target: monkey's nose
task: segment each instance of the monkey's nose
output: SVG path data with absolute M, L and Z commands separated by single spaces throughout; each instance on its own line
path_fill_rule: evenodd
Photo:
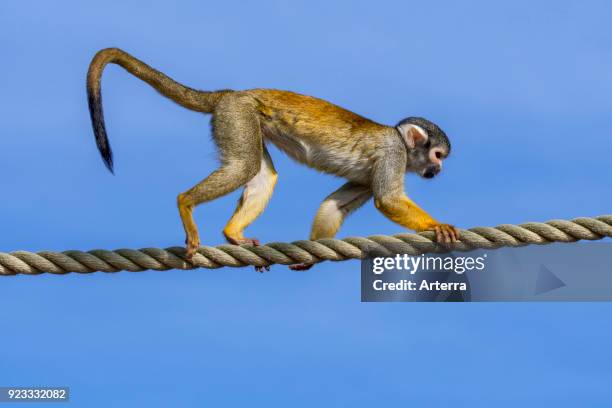
M 423 177 L 429 179 L 433 178 L 436 175 L 440 172 L 440 167 L 438 166 L 431 166 L 427 168 L 423 174 Z

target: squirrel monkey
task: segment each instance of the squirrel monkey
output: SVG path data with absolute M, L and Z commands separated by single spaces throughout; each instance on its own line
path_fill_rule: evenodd
M 87 90 L 90 114 L 97 146 L 107 168 L 113 173 L 113 157 L 105 127 L 101 101 L 101 75 L 107 63 L 117 64 L 184 108 L 212 115 L 212 134 L 220 155 L 221 166 L 192 188 L 178 195 L 178 209 L 186 234 L 187 258 L 191 259 L 200 245 L 198 230 L 192 215 L 195 205 L 223 196 L 244 185 L 244 190 L 236 209 L 223 231 L 226 238 L 232 244 L 260 244 L 256 239 L 244 237 L 243 232 L 262 212 L 269 201 L 277 180 L 277 175 L 265 142 L 271 142 L 295 160 L 320 171 L 346 178 L 347 182 L 325 199 L 316 213 L 310 236 L 312 240 L 334 237 L 346 217 L 373 197 L 376 208 L 393 221 L 415 231 L 434 230 L 438 242 L 453 243 L 460 234 L 454 226 L 438 222 L 406 196 L 404 189 L 405 172 L 414 172 L 425 178 L 432 178 L 440 172 L 443 160 L 450 154 L 451 146 L 446 134 L 435 124 L 423 118 L 408 117 L 393 127 L 376 123 L 324 100 L 285 91 L 269 89 L 202 91 L 183 86 L 120 49 L 110 48 L 99 51 L 92 60 L 87 75 Z M 291 265 L 296 270 L 310 268 L 308 264 Z

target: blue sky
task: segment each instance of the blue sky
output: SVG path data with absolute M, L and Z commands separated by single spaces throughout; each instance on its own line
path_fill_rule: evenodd
M 406 116 L 424 116 L 438 123 L 452 139 L 453 152 L 441 176 L 430 182 L 407 176 L 407 194 L 441 220 L 463 227 L 606 214 L 612 197 L 610 171 L 612 84 L 612 6 L 606 1 L 506 2 L 309 2 L 9 1 L 0 2 L 0 34 L 3 58 L 0 67 L 0 185 L 0 250 L 56 250 L 180 245 L 184 238 L 175 205 L 176 195 L 206 176 L 217 165 L 206 116 L 181 109 L 114 65 L 106 70 L 103 83 L 105 113 L 116 160 L 116 177 L 106 171 L 95 148 L 87 114 L 84 81 L 88 63 L 98 48 L 119 46 L 185 84 L 202 89 L 273 87 L 319 96 L 389 125 Z M 612 374 L 610 304 L 360 304 L 358 261 L 321 264 L 307 273 L 294 273 L 279 265 L 264 275 L 241 269 L 0 278 L 0 385 L 70 385 L 73 406 L 313 405 L 366 406 L 382 404 L 501 406 L 610 406 Z M 247 232 L 264 242 L 306 239 L 312 218 L 321 200 L 342 181 L 304 168 L 271 149 L 280 178 L 269 208 Z M 203 244 L 222 243 L 221 230 L 236 204 L 238 192 L 197 209 Z M 385 219 L 370 203 L 348 220 L 339 236 L 395 233 L 403 230 Z

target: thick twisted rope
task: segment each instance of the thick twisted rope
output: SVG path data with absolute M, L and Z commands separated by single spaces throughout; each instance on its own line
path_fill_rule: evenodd
M 350 259 L 360 259 L 368 255 L 387 256 L 399 253 L 413 255 L 433 252 L 466 251 L 477 248 L 492 249 L 503 247 L 515 247 L 533 244 L 549 244 L 555 242 L 574 242 L 580 240 L 596 240 L 612 236 L 612 214 L 593 218 L 582 217 L 571 220 L 553 220 L 543 223 L 532 222 L 519 225 L 505 224 L 494 227 L 477 227 L 460 231 L 460 240 L 451 246 L 436 244 L 433 232 L 423 232 L 418 234 L 376 235 L 367 238 L 323 239 L 315 241 L 296 241 L 292 243 L 271 243 L 259 246 L 245 245 L 221 245 L 216 247 L 202 246 L 190 262 L 185 259 L 185 248 L 175 247 L 163 249 L 156 248 L 106 250 L 52 252 L 44 251 L 36 253 L 21 251 L 6 253 L 0 252 L 0 275 L 53 273 L 64 274 L 69 272 L 88 273 L 99 271 L 107 272 L 182 269 L 233 267 L 253 266 L 264 267 L 274 264 L 317 263 L 325 260 L 340 261 Z

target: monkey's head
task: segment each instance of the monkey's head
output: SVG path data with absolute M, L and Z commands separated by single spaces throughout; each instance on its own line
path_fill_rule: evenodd
M 451 148 L 450 142 L 443 130 L 433 123 L 423 118 L 417 117 L 409 117 L 399 122 L 396 128 L 405 142 L 407 147 L 408 158 L 407 171 L 412 171 L 425 178 L 431 179 L 441 171 L 442 167 L 442 161 L 450 154 Z

